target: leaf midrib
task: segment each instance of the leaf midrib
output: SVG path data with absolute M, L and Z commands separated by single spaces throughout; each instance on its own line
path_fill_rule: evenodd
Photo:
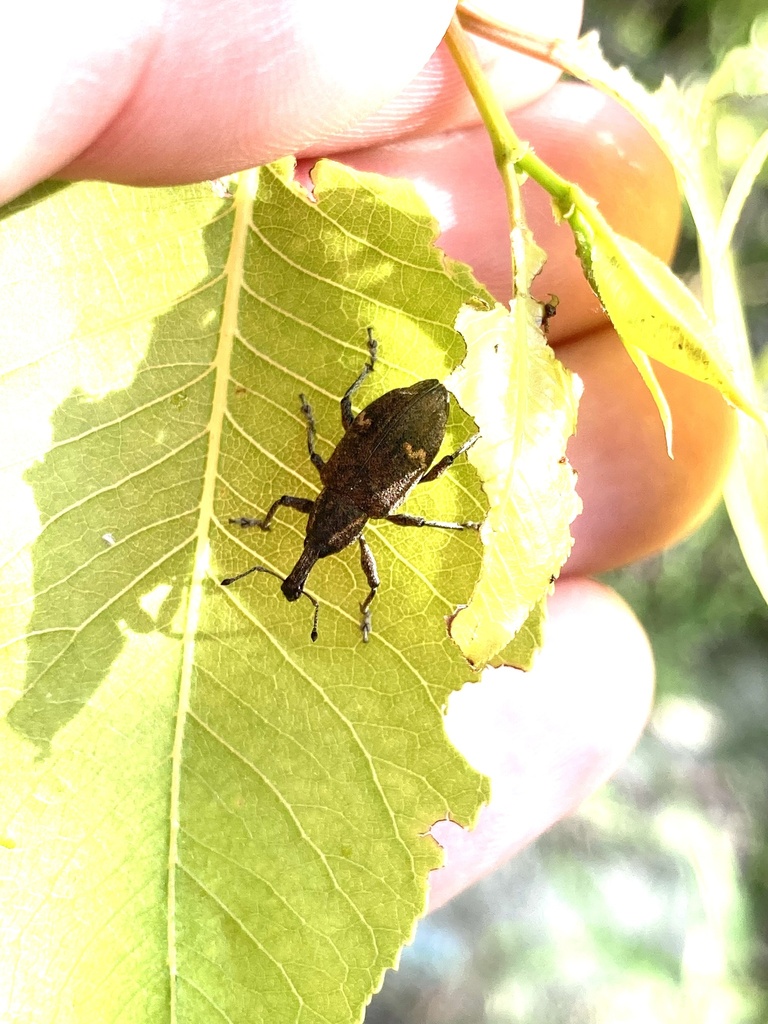
M 213 365 L 215 379 L 208 433 L 209 440 L 204 473 L 187 610 L 185 614 L 179 694 L 171 764 L 168 878 L 167 934 L 170 1001 L 169 1020 L 177 1021 L 176 881 L 180 819 L 181 770 L 185 728 L 189 710 L 196 637 L 200 619 L 204 580 L 208 573 L 211 525 L 213 520 L 214 494 L 218 476 L 233 347 L 236 335 L 240 294 L 242 290 L 247 238 L 254 198 L 257 189 L 259 170 L 255 169 L 240 175 L 234 202 L 235 214 L 225 273 L 227 278 L 216 355 Z

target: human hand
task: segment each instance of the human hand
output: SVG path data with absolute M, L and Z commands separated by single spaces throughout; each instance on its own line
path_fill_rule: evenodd
M 3 69 L 16 75 L 4 94 L 16 97 L 0 161 L 0 199 L 52 174 L 144 184 L 177 183 L 213 177 L 292 152 L 313 156 L 333 152 L 359 168 L 414 178 L 442 226 L 445 251 L 469 264 L 501 301 L 508 298 L 509 262 L 504 201 L 483 128 L 467 126 L 476 119 L 462 83 L 443 49 L 429 59 L 451 17 L 452 0 L 391 1 L 384 10 L 346 0 L 233 3 L 142 0 L 118 7 L 81 1 L 45 13 L 16 4 L 12 17 L 33 18 L 38 66 Z M 432 881 L 435 905 L 474 880 L 578 804 L 623 761 L 643 726 L 652 695 L 652 661 L 644 635 L 631 613 L 616 597 L 584 576 L 633 560 L 671 543 L 701 519 L 718 491 L 733 441 L 733 415 L 712 389 L 662 368 L 659 375 L 673 411 L 676 460 L 668 460 L 656 408 L 581 276 L 568 227 L 554 226 L 546 197 L 528 184 L 529 222 L 549 261 L 536 286 L 543 298 L 553 291 L 561 300 L 549 334 L 562 360 L 586 382 L 577 435 L 569 449 L 585 508 L 574 526 L 576 546 L 551 603 L 546 645 L 530 675 L 501 670 L 454 696 L 449 710 L 447 730 L 474 764 L 492 777 L 495 796 L 472 834 L 442 822 L 433 831 L 447 849 L 447 867 Z M 481 52 L 495 86 L 511 112 L 541 93 L 541 98 L 513 115 L 516 130 L 548 162 L 596 197 L 611 226 L 668 259 L 676 239 L 680 205 L 672 172 L 651 140 L 620 108 L 582 86 L 555 85 L 552 70 L 483 45 Z M 577 29 L 579 3 L 551 0 L 527 10 L 527 30 L 566 37 Z M 520 24 L 519 4 L 496 0 L 493 13 Z

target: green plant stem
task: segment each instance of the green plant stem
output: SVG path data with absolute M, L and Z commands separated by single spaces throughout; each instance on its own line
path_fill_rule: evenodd
M 445 41 L 482 117 L 491 141 L 496 165 L 503 182 L 510 225 L 510 238 L 519 221 L 521 206 L 516 168 L 516 163 L 522 152 L 521 144 L 508 122 L 505 113 L 498 102 L 484 73 L 474 50 L 455 14 L 445 36 Z M 517 275 L 516 245 L 512 244 L 513 280 L 513 295 L 516 290 L 514 285 Z
M 583 239 L 608 236 L 610 229 L 595 205 L 579 187 L 563 178 L 537 156 L 528 145 L 517 137 L 481 66 L 474 49 L 457 15 L 455 14 L 444 39 L 473 98 L 491 140 L 495 161 L 504 185 L 511 226 L 520 225 L 517 216 L 519 204 L 517 174 L 526 174 L 543 187 L 552 198 L 557 216 L 568 221 L 576 237 L 578 246 L 583 249 Z

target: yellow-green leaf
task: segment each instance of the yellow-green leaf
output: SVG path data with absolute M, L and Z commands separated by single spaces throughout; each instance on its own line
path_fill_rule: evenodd
M 456 322 L 467 343 L 467 359 L 447 383 L 476 421 L 482 435 L 470 452 L 471 461 L 478 467 L 491 508 L 481 531 L 484 544 L 482 570 L 468 606 L 456 615 L 450 632 L 472 665 L 483 666 L 507 646 L 542 599 L 570 553 L 572 540 L 568 526 L 582 508 L 575 491 L 575 477 L 565 457 L 566 445 L 575 428 L 581 381 L 559 363 L 540 329 L 540 307 L 528 297 L 514 300 L 511 312 L 498 305 L 488 313 L 465 307 Z
M 141 190 L 90 183 L 40 188 L 7 207 L 0 223 L 0 283 L 3 441 L 0 603 L 0 775 L 3 781 L 0 864 L 4 943 L 0 966 L 0 1019 L 81 1022 L 129 1019 L 136 1024 L 356 1022 L 424 909 L 427 875 L 443 858 L 428 829 L 441 817 L 471 824 L 489 788 L 446 741 L 441 715 L 450 693 L 472 676 L 445 628 L 445 618 L 465 599 L 479 568 L 478 536 L 377 524 L 367 532 L 383 577 L 369 645 L 361 643 L 358 604 L 367 591 L 355 547 L 316 566 L 307 587 L 320 601 L 320 640 L 309 642 L 311 610 L 306 602 L 286 603 L 275 580 L 259 575 L 222 590 L 219 579 L 257 562 L 287 573 L 301 550 L 303 519 L 286 508 L 269 533 L 237 529 L 228 517 L 261 513 L 283 492 L 313 497 L 319 482 L 308 457 L 298 394 L 304 391 L 316 411 L 319 450 L 327 455 L 341 434 L 339 399 L 366 360 L 365 328 L 372 324 L 380 341 L 380 364 L 358 396 L 362 405 L 393 386 L 448 373 L 465 350 L 452 325 L 461 303 L 482 292 L 432 245 L 437 228 L 413 188 L 329 164 L 318 167 L 314 201 L 294 183 L 290 163 L 243 175 L 230 196 L 211 186 Z M 479 519 L 484 510 L 477 474 L 461 459 L 450 473 L 415 495 L 410 510 L 443 519 Z M 473 433 L 471 421 L 454 403 L 446 449 Z
M 715 387 L 735 406 L 750 415 L 768 429 L 768 418 L 736 384 L 711 321 L 693 295 L 662 261 L 630 239 L 613 233 L 596 236 L 590 252 L 591 271 L 600 299 L 623 341 L 670 367 Z
M 529 671 L 533 666 L 535 654 L 543 646 L 546 620 L 546 598 L 542 598 L 532 609 L 523 625 L 519 628 L 514 637 L 500 653 L 492 658 L 489 663 L 492 667 L 507 666 L 517 668 L 524 671 Z
M 613 69 L 602 56 L 596 33 L 590 33 L 576 43 L 558 42 L 554 48 L 558 63 L 575 76 L 608 93 L 630 110 L 664 149 L 673 164 L 698 233 L 703 304 L 716 326 L 718 341 L 738 391 L 753 408 L 758 395 L 751 363 L 750 345 L 743 318 L 733 257 L 729 249 L 733 231 L 753 182 L 765 161 L 768 133 L 758 134 L 747 155 L 740 151 L 735 161 L 735 176 L 728 189 L 728 169 L 718 165 L 718 128 L 722 117 L 730 116 L 722 98 L 732 95 L 743 97 L 764 97 L 768 88 L 768 64 L 764 47 L 755 34 L 748 45 L 730 50 L 705 86 L 695 81 L 688 87 L 679 87 L 667 77 L 656 92 L 649 92 L 624 68 Z M 768 448 L 764 415 L 751 423 L 740 418 L 738 450 L 724 491 L 728 510 L 747 563 L 763 595 L 768 599 Z M 576 231 L 586 265 L 589 261 L 587 239 Z M 757 124 L 749 123 L 750 131 L 757 132 Z
M 659 413 L 664 431 L 668 456 L 673 459 L 673 423 L 669 404 L 659 382 L 649 358 L 646 354 L 634 345 L 625 341 L 625 349 L 640 373 L 653 399 Z

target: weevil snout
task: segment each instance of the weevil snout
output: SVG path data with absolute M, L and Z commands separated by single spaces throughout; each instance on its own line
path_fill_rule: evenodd
M 304 585 L 312 568 L 318 560 L 318 553 L 311 547 L 306 545 L 298 560 L 289 574 L 284 580 L 281 586 L 281 590 L 286 599 L 291 602 L 296 601 L 304 592 Z

